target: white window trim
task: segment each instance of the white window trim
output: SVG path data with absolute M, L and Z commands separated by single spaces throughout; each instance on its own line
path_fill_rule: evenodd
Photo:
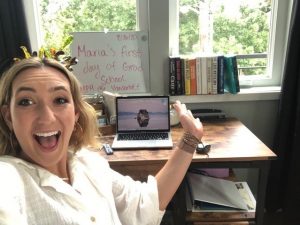
M 169 44 L 170 48 L 169 55 L 171 56 L 178 55 L 179 53 L 179 17 L 177 16 L 179 11 L 179 0 L 174 0 L 176 1 L 169 0 L 169 24 L 170 22 L 169 29 Z
M 149 18 L 148 11 L 148 0 L 136 0 L 137 20 L 136 18 L 137 24 L 136 30 L 141 31 L 147 31 L 149 30 L 149 26 L 148 19 Z
M 33 51 L 38 51 L 38 50 L 42 45 L 41 32 L 39 24 L 38 1 L 37 3 L 38 0 L 22 0 L 23 5 L 24 7 L 26 20 L 27 22 L 27 27 L 29 35 L 29 39 L 31 44 L 31 47 Z

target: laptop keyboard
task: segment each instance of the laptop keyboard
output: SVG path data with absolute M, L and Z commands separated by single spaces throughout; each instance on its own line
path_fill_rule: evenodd
M 163 140 L 168 139 L 168 133 L 166 132 L 158 133 L 156 132 L 150 133 L 146 132 L 148 133 L 134 133 L 122 134 L 118 134 L 118 140 Z

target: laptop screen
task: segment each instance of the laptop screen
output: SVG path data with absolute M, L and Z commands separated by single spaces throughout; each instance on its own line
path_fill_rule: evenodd
M 116 97 L 117 125 L 117 132 L 124 132 L 147 131 L 170 131 L 169 96 L 130 96 L 126 97 Z

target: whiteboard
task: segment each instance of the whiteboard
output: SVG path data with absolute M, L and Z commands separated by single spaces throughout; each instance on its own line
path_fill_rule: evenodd
M 71 54 L 78 59 L 78 64 L 73 67 L 73 71 L 81 83 L 80 89 L 83 94 L 87 94 L 102 93 L 103 91 L 107 91 L 119 93 L 144 93 L 149 91 L 149 65 L 148 42 L 148 36 L 147 32 L 141 31 L 135 31 L 133 32 L 77 32 L 73 33 L 74 39 L 71 45 Z

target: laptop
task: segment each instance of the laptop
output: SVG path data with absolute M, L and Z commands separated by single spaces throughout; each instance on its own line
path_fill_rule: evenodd
M 173 144 L 170 132 L 170 123 L 169 100 L 169 96 L 120 96 L 116 98 L 116 134 L 112 144 L 112 149 L 129 149 L 168 148 L 172 148 Z

